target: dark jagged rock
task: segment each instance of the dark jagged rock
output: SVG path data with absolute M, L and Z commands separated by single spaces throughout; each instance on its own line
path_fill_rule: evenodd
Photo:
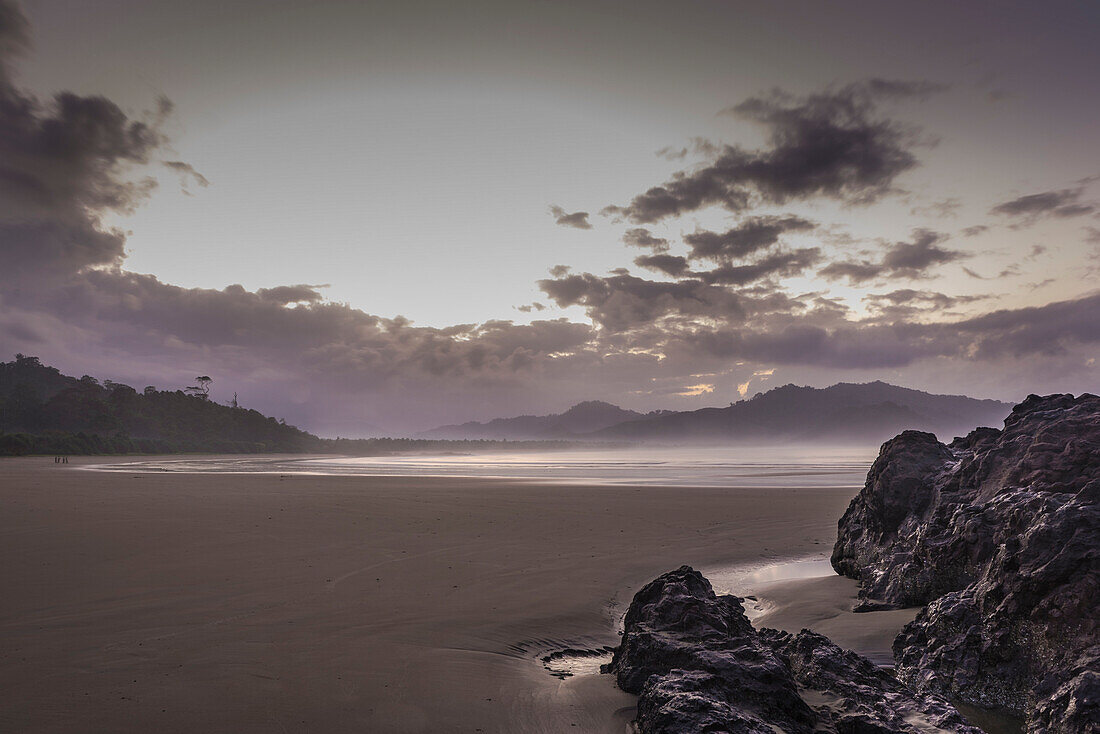
M 836 571 L 859 580 L 866 605 L 926 606 L 894 641 L 898 676 L 919 690 L 946 694 L 983 707 L 1008 709 L 1026 716 L 1029 731 L 1074 733 L 1100 730 L 1100 474 L 1100 396 L 1030 396 L 1013 410 L 1001 431 L 983 427 L 945 447 L 929 434 L 906 432 L 886 443 L 870 471 L 866 485 L 842 517 L 832 559 Z
M 625 617 L 623 638 L 609 666 L 623 691 L 642 694 L 643 701 L 665 701 L 658 709 L 640 703 L 640 721 L 668 719 L 681 701 L 677 689 L 697 691 L 690 696 L 708 700 L 708 709 L 695 712 L 705 720 L 721 719 L 724 707 L 732 706 L 731 700 L 702 694 L 708 690 L 736 692 L 736 701 L 746 720 L 757 720 L 762 727 L 774 722 L 788 732 L 810 733 L 814 715 L 800 697 L 785 664 L 759 640 L 736 596 L 716 597 L 709 582 L 698 572 L 685 565 L 650 582 L 636 594 Z M 674 676 L 663 686 L 658 681 L 675 670 L 699 674 L 691 676 Z M 662 726 L 642 731 L 689 731 Z M 657 679 L 646 693 L 645 688 L 652 677 Z M 689 711 L 675 712 L 678 717 L 696 710 L 692 707 Z M 710 710 L 711 703 L 720 708 Z
M 626 615 L 623 639 L 609 667 L 623 690 L 639 694 L 637 725 L 642 734 L 683 734 L 703 732 L 736 732 L 750 734 L 833 732 L 840 734 L 911 734 L 939 730 L 977 734 L 951 706 L 934 695 L 919 696 L 861 656 L 840 649 L 824 637 L 805 630 L 796 636 L 772 630 L 754 631 L 737 597 L 715 595 L 707 579 L 686 565 L 654 580 L 637 593 Z
M 796 635 L 764 628 L 759 635 L 787 664 L 801 690 L 817 692 L 816 696 L 835 699 L 824 710 L 837 732 L 928 731 L 933 728 L 954 732 L 979 732 L 976 728 L 969 726 L 955 708 L 938 696 L 916 694 L 888 673 L 857 653 L 842 649 L 822 635 L 806 630 Z

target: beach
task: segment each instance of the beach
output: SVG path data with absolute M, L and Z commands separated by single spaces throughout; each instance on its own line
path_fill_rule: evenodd
M 56 465 L 49 456 L 0 461 L 0 688 L 0 730 L 27 732 L 562 732 L 625 732 L 633 715 L 634 697 L 617 690 L 609 675 L 551 676 L 538 659 L 556 650 L 617 645 L 616 622 L 635 591 L 658 574 L 684 564 L 707 569 L 829 555 L 839 518 L 859 487 L 841 486 L 723 487 L 550 484 L 485 478 L 352 476 L 88 471 L 86 464 L 119 462 L 107 457 Z M 777 584 L 780 602 L 767 610 L 773 626 L 797 627 L 815 615 L 839 628 L 855 582 L 833 578 L 811 580 L 815 602 L 802 608 L 790 582 Z

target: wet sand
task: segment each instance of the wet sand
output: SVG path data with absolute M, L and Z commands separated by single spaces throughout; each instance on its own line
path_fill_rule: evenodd
M 834 575 L 826 577 L 770 584 L 758 590 L 756 595 L 767 605 L 765 613 L 753 619 L 754 626 L 779 629 L 794 633 L 806 628 L 827 636 L 839 646 L 856 651 L 881 666 L 893 667 L 892 642 L 902 627 L 914 619 L 920 608 L 858 613 L 852 611 L 858 590 L 857 581 Z
M 81 472 L 82 458 L 60 467 L 47 458 L 0 459 L 0 691 L 0 732 L 86 732 L 625 732 L 635 700 L 615 688 L 609 676 L 552 677 L 537 659 L 560 648 L 617 645 L 614 622 L 636 589 L 660 573 L 685 563 L 701 568 L 827 553 L 854 488 L 781 489 L 538 485 L 480 479 Z

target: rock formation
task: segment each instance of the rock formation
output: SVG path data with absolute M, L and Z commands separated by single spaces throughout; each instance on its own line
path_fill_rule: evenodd
M 1100 730 L 1100 402 L 1100 396 L 1057 395 L 1045 397 L 1031 396 L 1013 409 L 1001 431 L 984 427 L 945 446 L 932 435 L 908 430 L 885 444 L 862 489 L 841 520 L 831 562 L 838 573 L 860 580 L 865 608 L 927 605 L 893 643 L 898 677 L 920 692 L 943 694 L 984 707 L 1009 709 L 1025 716 L 1029 731 L 1074 734 Z
M 843 734 L 914 734 L 938 730 L 978 734 L 950 705 L 935 695 L 916 694 L 866 659 L 837 647 L 826 638 L 805 630 L 796 636 L 773 630 L 754 630 L 736 596 L 716 596 L 706 578 L 686 565 L 654 580 L 637 593 L 625 618 L 624 636 L 607 671 L 615 674 L 620 688 L 639 695 L 637 727 L 644 734 L 695 734 L 701 732 L 735 732 L 747 734 L 809 734 L 816 731 Z

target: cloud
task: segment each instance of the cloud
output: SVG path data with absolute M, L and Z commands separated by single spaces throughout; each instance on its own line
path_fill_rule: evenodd
M 647 229 L 642 228 L 633 228 L 625 232 L 621 240 L 629 246 L 652 249 L 655 252 L 666 252 L 669 248 L 669 243 L 667 239 L 656 237 Z
M 619 332 L 639 328 L 647 328 L 667 316 L 696 316 L 709 314 L 716 309 L 720 310 L 728 317 L 745 315 L 741 297 L 722 288 L 713 287 L 696 280 L 681 280 L 673 282 L 647 280 L 623 273 L 605 277 L 585 273 L 539 281 L 540 288 L 558 305 L 563 307 L 575 305 L 585 308 L 587 314 L 597 325 L 610 332 Z
M 797 276 L 820 261 L 822 256 L 819 248 L 803 248 L 791 251 L 772 253 L 752 263 L 740 265 L 723 264 L 711 270 L 693 273 L 708 284 L 745 285 L 765 278 Z
M 817 196 L 853 203 L 870 203 L 891 191 L 896 177 L 918 165 L 912 150 L 920 142 L 915 130 L 879 116 L 878 107 L 884 101 L 910 97 L 924 97 L 940 88 L 925 82 L 901 82 L 875 79 L 800 98 L 777 90 L 745 100 L 725 112 L 760 125 L 767 133 L 767 146 L 755 152 L 728 144 L 712 152 L 704 165 L 675 174 L 670 180 L 635 197 L 627 206 L 610 206 L 603 211 L 639 223 L 650 223 L 710 206 L 719 206 L 738 214 L 756 201 L 777 204 Z
M 1014 218 L 1019 220 L 1014 226 L 1028 226 L 1045 217 L 1065 218 L 1084 215 L 1095 211 L 1095 206 L 1079 202 L 1085 188 L 1082 186 L 1077 188 L 1055 190 L 1025 195 L 996 205 L 989 210 L 991 214 Z
M 946 239 L 945 235 L 925 229 L 914 230 L 914 242 L 898 242 L 887 250 L 882 261 L 883 266 L 895 276 L 901 275 L 905 277 L 919 277 L 923 271 L 935 265 L 951 262 L 963 257 L 962 252 L 940 248 L 938 244 Z
M 955 307 L 988 299 L 986 295 L 951 296 L 935 291 L 908 289 L 899 289 L 887 293 L 866 295 L 862 299 L 880 320 L 898 321 L 911 319 L 933 313 L 942 312 Z
M 884 249 L 880 260 L 843 261 L 831 263 L 817 272 L 828 280 L 848 279 L 851 283 L 861 283 L 883 277 L 917 279 L 928 277 L 928 270 L 942 264 L 953 262 L 966 257 L 965 253 L 938 246 L 946 239 L 946 235 L 925 229 L 918 229 L 913 232 L 913 242 L 898 242 Z
M 62 92 L 43 102 L 14 86 L 10 66 L 12 59 L 27 46 L 27 22 L 16 4 L 0 1 L 0 214 L 0 257 L 6 265 L 0 272 L 0 282 L 21 279 L 24 286 L 73 273 L 89 266 L 105 266 L 118 263 L 124 255 L 124 235 L 101 224 L 105 213 L 131 211 L 146 198 L 155 185 L 153 178 L 130 176 L 164 142 L 158 128 L 171 103 L 159 99 L 158 109 L 143 120 L 130 120 L 116 104 L 102 97 Z
M 688 261 L 685 257 L 665 254 L 656 254 L 652 255 L 635 257 L 634 263 L 640 267 L 661 272 L 667 275 L 677 277 L 685 274 L 691 269 Z
M 207 178 L 200 173 L 191 165 L 182 161 L 163 161 L 162 164 L 175 172 L 180 176 L 181 187 L 184 192 L 189 194 L 188 183 L 192 182 L 203 188 L 209 187 L 209 182 Z
M 882 294 L 869 294 L 862 300 L 874 303 L 888 302 L 893 305 L 904 305 L 916 302 L 928 303 L 940 308 L 946 308 L 954 305 L 961 299 L 948 296 L 942 293 L 931 291 L 920 291 L 912 289 L 901 289 Z
M 9 83 L 7 67 L 11 60 L 25 53 L 30 48 L 30 25 L 18 5 L 7 0 L 0 0 L 0 83 Z
M 588 220 L 589 213 L 584 211 L 569 213 L 559 206 L 551 205 L 549 210 L 555 219 L 556 224 L 579 229 L 593 229 Z
M 978 360 L 995 359 L 1005 356 L 1023 357 L 1031 355 L 1047 356 L 1065 353 L 1072 344 L 1094 344 L 1100 341 L 1100 295 L 1095 294 L 1075 299 L 1052 303 L 1037 307 L 1000 310 L 951 324 L 945 324 L 941 328 L 953 328 L 972 339 L 966 346 L 968 356 Z
M 708 259 L 719 261 L 741 258 L 777 243 L 782 235 L 788 232 L 813 230 L 814 223 L 796 216 L 760 216 L 745 219 L 736 226 L 723 233 L 718 233 L 704 230 L 685 235 L 683 239 L 691 248 L 690 256 L 694 259 Z
M 256 291 L 256 295 L 263 300 L 282 305 L 305 303 L 316 303 L 322 301 L 324 297 L 317 289 L 330 287 L 326 285 L 317 285 L 297 284 L 299 285 L 278 286 L 271 288 L 261 288 Z M 233 287 L 240 288 L 240 286 L 229 286 Z
M 795 322 L 776 318 L 770 327 L 757 325 L 682 332 L 681 346 L 712 355 L 760 363 L 841 368 L 900 368 L 929 359 L 946 358 L 966 363 L 982 362 L 987 364 L 1006 357 L 1057 356 L 1086 345 L 1094 349 L 1100 341 L 1100 296 L 1095 295 L 1033 308 L 1005 310 L 967 319 L 930 323 L 894 323 L 866 322 L 816 323 L 813 315 L 803 316 Z

